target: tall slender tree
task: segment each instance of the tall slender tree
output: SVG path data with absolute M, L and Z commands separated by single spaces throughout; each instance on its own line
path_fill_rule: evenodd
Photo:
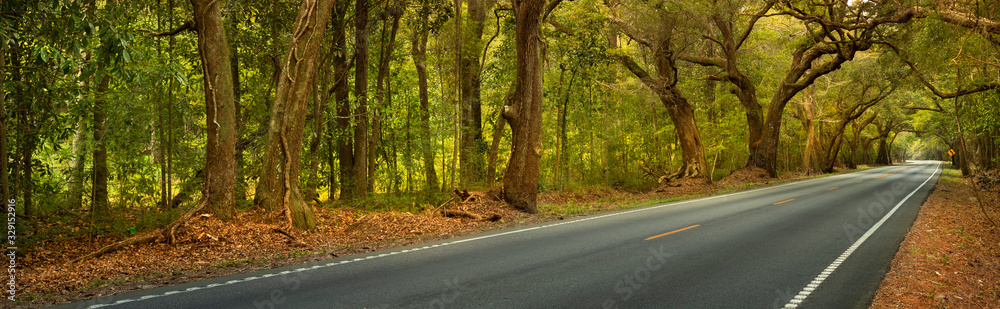
M 346 25 L 347 11 L 351 1 L 338 1 L 331 12 L 332 28 L 331 56 L 334 78 L 332 93 L 336 106 L 338 135 L 336 135 L 337 153 L 339 168 L 340 192 L 340 199 L 348 199 L 357 193 L 357 186 L 354 177 L 354 162 L 355 158 L 351 127 L 352 112 L 349 97 L 348 79 L 350 70 L 348 60 Z
M 106 95 L 110 85 L 111 75 L 103 75 L 97 87 L 93 110 L 93 140 L 94 144 L 93 155 L 92 203 L 91 210 L 96 221 L 106 221 L 110 216 L 110 208 L 108 198 L 108 186 L 107 145 L 106 135 L 107 127 L 107 100 Z
M 367 196 L 369 190 L 368 186 L 369 182 L 368 178 L 374 176 L 369 174 L 368 158 L 369 146 L 369 140 L 368 89 L 369 49 L 369 32 L 368 28 L 369 16 L 369 0 L 356 0 L 355 7 L 355 90 L 356 107 L 352 116 L 355 120 L 354 141 L 354 161 L 352 183 L 353 187 L 352 194 L 361 197 Z
M 493 0 L 469 0 L 467 7 L 469 18 L 469 22 L 462 31 L 465 31 L 460 48 L 459 70 L 461 75 L 462 113 L 461 119 L 460 166 L 463 185 L 478 184 L 483 181 L 485 165 L 484 158 L 486 148 L 482 133 L 482 122 L 481 77 L 480 58 L 482 47 L 482 38 L 485 26 L 486 13 L 493 5 Z
M 333 7 L 333 0 L 303 0 L 292 32 L 291 41 L 285 59 L 272 108 L 267 141 L 267 149 L 259 183 L 256 191 L 255 204 L 266 210 L 283 212 L 292 226 L 306 231 L 315 227 L 315 220 L 311 210 L 305 202 L 299 188 L 300 155 L 303 147 L 303 133 L 310 95 L 313 88 L 314 77 L 327 23 Z
M 236 130 L 235 101 L 231 67 L 230 50 L 223 23 L 219 2 L 211 0 L 190 0 L 193 6 L 195 30 L 198 34 L 198 48 L 202 61 L 204 94 L 206 105 L 206 118 L 207 130 L 204 194 L 205 210 L 223 220 L 229 220 L 235 213 L 235 179 L 236 175 L 235 162 Z
M 418 87 L 418 95 L 420 102 L 418 126 L 420 139 L 418 148 L 422 155 L 424 167 L 425 189 L 430 193 L 438 190 L 438 181 L 435 169 L 435 153 L 432 146 L 433 141 L 430 126 L 430 113 L 428 89 L 428 76 L 426 60 L 428 39 L 430 30 L 429 24 L 431 11 L 427 0 L 421 0 L 416 22 L 411 31 L 411 54 L 417 75 Z

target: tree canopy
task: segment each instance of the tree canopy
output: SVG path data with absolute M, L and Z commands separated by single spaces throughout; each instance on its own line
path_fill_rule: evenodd
M 258 1 L 94 1 L 36 0 L 2 2 L 0 13 L 0 195 L 18 200 L 19 211 L 35 223 L 58 221 L 80 228 L 120 233 L 129 227 L 160 228 L 179 218 L 205 212 L 226 220 L 238 211 L 260 210 L 292 228 L 313 229 L 312 208 L 379 204 L 441 204 L 454 188 L 484 191 L 528 212 L 536 212 L 538 191 L 610 187 L 640 191 L 680 179 L 711 182 L 742 168 L 762 168 L 772 176 L 794 172 L 817 173 L 918 158 L 952 160 L 967 174 L 997 167 L 1000 118 L 1000 4 L 978 0 L 952 2 L 898 1 L 697 0 L 693 1 L 578 0 Z

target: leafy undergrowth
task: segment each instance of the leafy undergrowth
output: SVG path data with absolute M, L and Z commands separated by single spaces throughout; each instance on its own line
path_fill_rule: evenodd
M 1000 308 L 1000 228 L 989 220 L 999 223 L 1000 213 L 997 208 L 1000 203 L 1000 194 L 995 190 L 975 189 L 954 170 L 947 170 L 925 203 L 892 262 L 891 270 L 887 273 L 875 295 L 871 308 Z
M 197 216 L 179 229 L 173 245 L 160 242 L 134 246 L 93 259 L 74 263 L 66 262 L 121 239 L 125 236 L 89 239 L 85 236 L 66 237 L 39 242 L 23 257 L 20 297 L 17 306 L 31 308 L 106 296 L 156 287 L 367 252 L 521 225 L 681 199 L 728 192 L 785 180 L 770 178 L 761 169 L 742 169 L 719 181 L 707 184 L 700 180 L 687 179 L 668 183 L 650 192 L 634 192 L 612 189 L 593 189 L 542 193 L 539 198 L 540 212 L 534 215 L 525 214 L 479 193 L 479 201 L 452 203 L 436 207 L 423 207 L 419 210 L 409 205 L 400 206 L 410 212 L 392 210 L 374 211 L 369 207 L 312 207 L 319 223 L 314 231 L 289 231 L 281 229 L 264 215 L 254 211 L 242 212 L 227 223 L 207 215 Z M 445 209 L 449 214 L 472 214 L 475 218 L 456 216 L 446 217 Z

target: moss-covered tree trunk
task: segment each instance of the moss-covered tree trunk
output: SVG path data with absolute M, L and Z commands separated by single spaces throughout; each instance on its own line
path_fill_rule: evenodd
M 277 87 L 275 100 L 272 108 L 267 141 L 267 147 L 260 179 L 256 192 L 255 205 L 269 211 L 282 211 L 295 228 L 306 230 L 315 228 L 315 220 L 311 210 L 304 200 L 299 188 L 300 155 L 303 147 L 303 133 L 310 94 L 326 27 L 332 8 L 333 0 L 303 0 L 293 30 L 291 40 Z
M 505 107 L 503 115 L 512 128 L 512 148 L 509 161 L 502 183 L 502 198 L 512 206 L 530 213 L 537 213 L 537 197 L 540 172 L 542 105 L 542 70 L 541 39 L 539 35 L 541 15 L 545 6 L 545 0 L 515 0 L 513 4 L 516 18 L 515 30 L 516 58 L 516 82 L 512 105 Z
M 426 60 L 428 37 L 428 30 L 426 26 L 428 19 L 426 15 L 417 16 L 422 20 L 418 23 L 420 28 L 413 30 L 411 40 L 411 54 L 417 75 L 418 85 L 418 92 L 420 103 L 418 126 L 420 135 L 418 148 L 422 156 L 424 167 L 424 174 L 426 183 L 425 188 L 427 192 L 436 192 L 438 189 L 438 182 L 437 175 L 434 164 L 435 160 L 435 153 L 432 146 L 432 135 L 430 127 L 430 114 L 428 88 L 428 76 Z M 421 4 L 426 7 L 426 2 Z
M 107 220 L 110 216 L 110 211 L 108 199 L 108 177 L 106 135 L 107 125 L 106 121 L 107 115 L 107 101 L 105 96 L 110 84 L 111 77 L 105 74 L 97 86 L 93 112 L 93 140 L 94 144 L 93 155 L 93 167 L 92 202 L 91 211 L 95 220 L 103 222 Z
M 201 57 L 204 79 L 203 83 L 206 106 L 206 177 L 204 187 L 204 195 L 205 211 L 214 215 L 223 220 L 229 220 L 235 213 L 235 183 L 236 173 L 235 164 L 236 130 L 235 100 L 231 67 L 230 51 L 223 24 L 219 2 L 210 0 L 190 0 L 193 6 L 195 27 L 198 37 L 198 47 Z
M 368 84 L 369 56 L 369 32 L 368 28 L 369 12 L 369 0 L 356 0 L 355 5 L 355 81 L 354 85 L 356 104 L 352 117 L 355 121 L 353 148 L 354 161 L 351 188 L 352 196 L 361 197 L 367 196 L 368 190 L 369 177 L 374 176 L 369 174 L 368 152 L 373 150 L 369 148 Z

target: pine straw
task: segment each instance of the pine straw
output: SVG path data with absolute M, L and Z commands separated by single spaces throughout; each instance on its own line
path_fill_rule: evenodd
M 66 263 L 74 258 L 88 253 L 98 246 L 80 246 L 88 242 L 86 237 L 39 244 L 23 258 L 20 295 L 43 295 L 74 294 L 110 283 L 120 283 L 151 278 L 188 277 L 193 273 L 196 278 L 180 278 L 176 281 L 159 282 L 170 284 L 214 276 L 221 268 L 245 263 L 252 264 L 272 259 L 278 260 L 293 256 L 312 254 L 318 259 L 331 257 L 320 253 L 329 253 L 333 256 L 372 251 L 389 243 L 415 239 L 421 236 L 450 233 L 481 227 L 488 222 L 459 218 L 447 218 L 435 213 L 415 214 L 404 212 L 363 213 L 357 210 L 343 208 L 331 209 L 313 207 L 318 223 L 316 230 L 308 232 L 283 229 L 281 225 L 261 222 L 282 222 L 273 217 L 255 211 L 240 213 L 231 221 L 224 222 L 207 215 L 197 216 L 177 230 L 177 242 L 173 245 L 160 242 L 130 247 L 90 260 L 73 263 Z M 525 215 L 498 202 L 452 206 L 469 211 L 500 214 L 503 220 L 515 220 Z M 77 296 L 92 297 L 115 292 L 102 291 Z M 106 238 L 99 240 L 101 246 L 121 240 Z M 31 306 L 44 304 L 21 304 Z
M 415 214 L 395 211 L 375 213 L 366 213 L 357 209 L 312 207 L 318 223 L 315 230 L 306 232 L 282 229 L 281 218 L 253 211 L 240 213 L 232 220 L 224 222 L 210 216 L 197 216 L 177 230 L 177 244 L 155 243 L 133 246 L 91 260 L 72 263 L 66 262 L 123 239 L 110 237 L 98 238 L 91 242 L 86 236 L 39 243 L 23 256 L 20 295 L 43 296 L 38 300 L 17 305 L 27 307 L 36 307 L 209 278 L 339 256 L 353 254 L 504 227 L 523 222 L 533 222 L 557 218 L 526 214 L 506 205 L 485 192 L 470 192 L 476 199 L 464 202 L 453 202 Z M 547 192 L 539 195 L 539 204 L 560 204 L 570 202 L 597 203 L 603 205 L 593 210 L 614 209 L 619 202 L 654 199 L 671 196 L 710 191 L 719 188 L 738 187 L 750 182 L 767 182 L 775 179 L 758 177 L 767 174 L 744 169 L 710 186 L 701 180 L 682 179 L 673 183 L 681 186 L 665 187 L 665 191 L 640 193 L 614 189 L 592 190 L 577 192 Z M 444 217 L 441 210 L 454 210 L 479 215 L 482 219 Z M 485 219 L 497 216 L 500 222 L 490 222 Z M 596 202 L 607 199 L 618 202 Z
M 892 262 L 891 270 L 886 274 L 873 300 L 872 308 L 1000 308 L 1000 229 L 988 222 L 973 196 L 972 188 L 964 182 L 949 182 L 942 179 L 921 209 L 917 218 L 900 247 Z M 999 216 L 1000 195 L 996 192 L 979 191 L 989 215 L 995 219 Z
M 774 180 L 774 178 L 769 177 L 765 169 L 757 167 L 745 167 L 734 171 L 734 172 L 728 176 L 718 181 L 717 183 L 727 186 L 731 186 L 736 187 L 744 185 L 748 183 L 764 183 Z M 799 177 L 791 177 L 795 179 Z

